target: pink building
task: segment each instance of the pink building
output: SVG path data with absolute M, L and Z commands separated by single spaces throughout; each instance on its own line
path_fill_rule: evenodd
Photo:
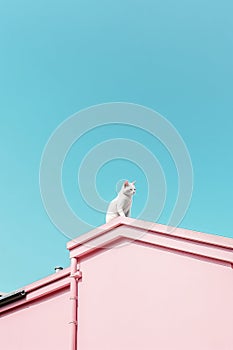
M 70 252 L 71 263 L 70 267 L 25 287 L 13 295 L 6 295 L 0 298 L 0 349 L 5 350 L 152 350 L 233 350 L 233 239 L 181 229 L 170 230 L 165 226 L 127 218 L 119 218 L 71 241 L 67 246 Z

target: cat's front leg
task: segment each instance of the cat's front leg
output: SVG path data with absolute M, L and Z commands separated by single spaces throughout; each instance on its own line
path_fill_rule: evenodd
M 124 205 L 121 205 L 124 203 L 119 203 L 117 206 L 117 213 L 120 215 L 118 216 L 125 217 L 125 213 L 123 209 L 124 207 Z
M 125 214 L 126 217 L 130 217 L 130 208 Z
M 125 217 L 125 213 L 124 210 L 126 206 L 125 199 L 126 198 L 119 198 L 117 204 L 117 209 L 116 207 L 118 215 L 122 217 Z
M 119 208 L 118 213 L 121 217 L 125 217 L 126 216 L 123 210 L 124 209 L 120 209 Z

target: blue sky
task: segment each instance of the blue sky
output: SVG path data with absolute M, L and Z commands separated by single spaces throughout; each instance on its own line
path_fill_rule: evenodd
M 70 116 L 82 109 L 98 104 L 119 101 L 141 104 L 157 111 L 171 123 L 182 137 L 190 153 L 194 174 L 194 189 L 190 207 L 180 226 L 191 229 L 231 237 L 233 233 L 231 222 L 232 212 L 232 182 L 233 176 L 232 153 L 232 138 L 233 24 L 231 16 L 233 9 L 232 1 L 159 1 L 155 0 L 133 1 L 75 1 L 57 2 L 50 0 L 36 2 L 24 1 L 1 1 L 0 22 L 1 51 L 0 60 L 1 169 L 0 175 L 1 187 L 1 218 L 0 291 L 10 291 L 52 273 L 55 265 L 68 266 L 69 262 L 66 247 L 67 238 L 52 224 L 44 209 L 40 196 L 39 181 L 39 169 L 42 152 L 50 136 L 56 128 Z M 121 136 L 140 142 L 153 152 L 159 160 L 167 179 L 168 200 L 159 222 L 166 223 L 177 191 L 177 181 L 174 164 L 160 142 L 151 138 L 147 133 L 121 125 L 113 127 L 109 125 L 90 132 L 72 147 L 64 164 L 63 183 L 67 198 L 74 211 L 95 226 L 104 223 L 104 216 L 90 210 L 80 198 L 75 177 L 80 162 L 88 151 L 103 141 Z M 146 175 L 131 161 L 115 160 L 102 167 L 96 177 L 98 191 L 107 200 L 113 199 L 116 179 L 127 178 L 138 180 L 133 215 L 137 216 L 146 197 Z

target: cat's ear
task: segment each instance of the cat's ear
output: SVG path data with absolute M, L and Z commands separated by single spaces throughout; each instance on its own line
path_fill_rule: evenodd
M 124 187 L 130 186 L 129 185 L 129 183 L 127 179 L 124 183 Z
M 133 186 L 136 182 L 136 180 L 135 180 L 132 182 Z

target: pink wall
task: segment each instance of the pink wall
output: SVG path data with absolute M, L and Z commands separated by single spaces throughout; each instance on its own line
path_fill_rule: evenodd
M 231 263 L 233 259 L 232 240 L 225 240 L 220 237 L 215 238 L 214 244 L 208 244 L 212 239 L 211 235 L 197 234 L 181 230 L 177 233 L 179 237 L 166 237 L 153 232 L 142 234 L 141 228 L 121 226 L 113 229 L 116 233 L 116 244 L 112 243 L 112 248 L 93 251 L 92 244 L 96 245 L 96 241 L 90 240 L 84 246 L 76 248 L 76 254 L 80 248 L 80 267 L 83 277 L 79 284 L 78 350 L 139 350 L 143 349 L 150 350 L 154 349 L 165 350 L 228 350 L 233 349 L 233 324 L 232 320 L 233 310 L 233 271 Z M 118 247 L 118 244 L 130 236 L 134 237 L 139 236 L 139 240 L 129 242 Z M 190 237 L 199 238 L 199 242 L 194 242 Z M 225 242 L 229 243 L 229 247 L 222 247 Z M 182 235 L 190 238 L 181 239 Z
M 26 298 L 0 308 L 0 350 L 137 350 L 141 349 L 150 350 L 228 350 L 233 349 L 232 315 L 233 309 L 233 240 L 221 237 L 180 229 L 173 231 L 164 226 L 126 218 L 119 218 L 88 233 L 68 243 L 72 263 L 70 268 L 52 275 L 25 287 L 27 293 Z M 77 314 L 76 281 L 78 281 L 78 312 Z M 78 313 L 78 334 L 76 338 L 76 317 Z
M 49 279 L 47 278 L 30 286 L 26 287 L 28 294 L 25 300 L 19 301 L 5 306 L 0 309 L 1 313 L 0 324 L 0 349 L 3 350 L 58 350 L 69 350 L 69 322 L 70 318 L 69 297 L 69 289 L 66 284 L 66 277 L 58 281 L 53 279 L 50 284 L 46 284 Z

